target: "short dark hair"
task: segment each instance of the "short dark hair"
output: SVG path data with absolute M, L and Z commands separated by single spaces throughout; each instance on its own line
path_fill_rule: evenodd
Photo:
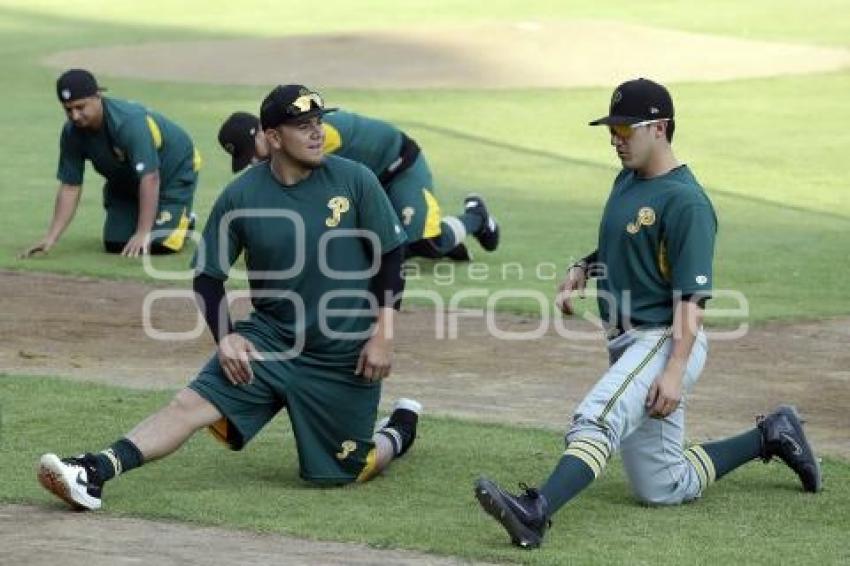
M 675 120 L 671 118 L 671 119 L 667 120 L 667 126 L 665 130 L 666 140 L 667 138 L 668 143 L 672 141 L 675 130 Z

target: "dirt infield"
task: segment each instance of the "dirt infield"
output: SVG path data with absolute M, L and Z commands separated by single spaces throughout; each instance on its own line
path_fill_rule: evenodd
M 206 566 L 258 566 L 271 564 L 289 566 L 310 564 L 363 566 L 377 564 L 420 566 L 462 564 L 456 560 L 411 552 L 373 549 L 363 545 L 304 540 L 277 535 L 269 535 L 168 522 L 108 517 L 79 513 L 71 514 L 61 509 L 19 505 L 0 506 L 0 540 L 4 541 L 2 563 L 9 565 L 48 566 L 62 565 L 109 566 L 147 563 L 155 566 L 202 564 Z M 151 561 L 151 548 L 156 548 L 156 559 Z M 41 536 L 29 536 L 34 532 Z
M 144 284 L 0 271 L 0 332 L 5 338 L 0 357 L 0 368 L 7 373 L 54 375 L 136 388 L 171 389 L 187 383 L 214 350 L 206 333 L 196 340 L 166 342 L 150 339 L 142 329 L 143 298 L 155 288 Z M 385 403 L 400 395 L 421 398 L 429 413 L 563 429 L 571 410 L 607 366 L 603 340 L 575 342 L 562 338 L 552 328 L 538 341 L 504 342 L 491 337 L 482 318 L 460 317 L 459 340 L 436 339 L 434 312 L 407 308 L 399 315 L 394 375 L 385 382 Z M 755 414 L 769 410 L 777 403 L 794 401 L 809 419 L 808 429 L 816 445 L 825 452 L 849 457 L 850 406 L 850 320 L 838 319 L 808 323 L 772 324 L 751 330 L 742 340 L 712 343 L 706 370 L 690 400 L 689 435 L 700 440 L 730 433 L 751 425 Z M 197 313 L 193 303 L 188 299 L 152 303 L 152 324 L 158 331 L 188 331 L 195 325 Z M 502 331 L 519 332 L 536 328 L 538 320 L 503 314 L 496 319 Z M 568 328 L 591 331 L 588 322 L 570 322 Z
M 104 75 L 178 82 L 249 85 L 295 82 L 323 88 L 332 87 L 366 89 L 448 88 L 531 88 L 609 86 L 633 76 L 651 76 L 664 82 L 725 80 L 830 71 L 850 67 L 850 50 L 752 40 L 684 32 L 610 21 L 575 20 L 563 21 L 496 23 L 434 27 L 422 27 L 263 39 L 151 43 L 64 51 L 45 58 L 44 63 L 55 68 L 82 66 Z
M 197 340 L 170 343 L 150 340 L 140 328 L 143 299 L 154 288 L 145 284 L 0 271 L 0 334 L 5 338 L 0 355 L 0 371 L 15 374 L 55 375 L 137 388 L 167 389 L 183 386 L 214 349 L 206 334 Z M 421 399 L 429 413 L 563 429 L 570 411 L 605 367 L 603 341 L 572 343 L 551 332 L 538 341 L 507 344 L 488 336 L 482 320 L 461 318 L 460 340 L 436 340 L 433 312 L 407 309 L 399 317 L 394 375 L 385 382 L 384 404 L 403 394 Z M 794 401 L 809 419 L 808 430 L 813 442 L 824 453 L 850 457 L 847 435 L 850 428 L 850 355 L 845 347 L 850 339 L 850 320 L 838 319 L 815 323 L 773 324 L 753 330 L 741 341 L 713 343 L 707 369 L 690 401 L 689 432 L 694 439 L 722 436 L 752 425 L 754 415 L 784 401 Z M 329 543 L 140 520 L 73 514 L 46 508 L 13 505 L 0 507 L 0 537 L 15 551 L 13 564 L 130 564 L 148 559 L 152 541 L 156 541 L 158 564 L 301 564 L 449 564 L 454 562 L 414 553 L 370 549 L 359 545 Z M 185 331 L 193 327 L 197 313 L 189 300 L 154 303 L 152 320 L 158 330 Z M 518 332 L 535 328 L 537 320 L 503 314 L 497 319 L 500 330 Z M 95 534 L 104 529 L 110 531 L 109 544 Z

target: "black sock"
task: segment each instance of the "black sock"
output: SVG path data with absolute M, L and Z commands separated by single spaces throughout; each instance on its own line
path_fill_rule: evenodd
M 392 414 L 386 426 L 377 432 L 389 439 L 393 446 L 395 458 L 403 456 L 410 448 L 415 441 L 418 416 L 416 412 L 406 409 L 396 409 Z
M 144 462 L 143 456 L 136 445 L 126 438 L 122 438 L 105 450 L 93 455 L 97 474 L 99 479 L 104 482 L 107 481 L 120 474 L 141 466 Z
M 759 457 L 761 453 L 762 435 L 760 429 L 754 428 L 739 435 L 718 441 L 705 443 L 696 447 L 692 447 L 691 452 L 697 455 L 697 464 L 703 465 L 703 471 L 707 467 L 707 475 L 712 479 L 718 479 L 740 466 Z M 700 458 L 702 455 L 697 448 L 701 448 L 708 456 L 711 462 L 709 466 Z
M 592 439 L 579 439 L 569 443 L 567 449 L 548 479 L 540 489 L 540 493 L 545 496 L 549 505 L 549 513 L 553 514 L 593 482 L 602 472 L 608 461 L 610 450 L 605 443 Z
M 481 214 L 474 212 L 465 212 L 457 217 L 466 229 L 467 233 L 473 235 L 479 232 L 484 226 L 484 219 Z

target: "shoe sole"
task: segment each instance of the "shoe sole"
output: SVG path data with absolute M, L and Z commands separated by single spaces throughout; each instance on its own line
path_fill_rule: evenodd
M 500 523 L 510 536 L 513 544 L 522 548 L 530 549 L 539 547 L 543 539 L 526 526 L 512 513 L 506 510 L 508 506 L 501 494 L 498 487 L 491 481 L 484 479 L 480 479 L 476 481 L 474 492 L 479 503 L 486 512 Z
M 816 493 L 822 490 L 822 473 L 820 463 L 805 434 L 802 424 L 802 420 L 795 406 L 788 405 L 778 408 L 788 416 L 791 423 L 802 444 L 802 449 L 811 455 L 811 459 L 814 464 L 816 472 L 816 482 L 813 490 L 804 489 L 812 493 Z
M 65 482 L 61 474 L 53 470 L 50 466 L 51 462 L 45 461 L 49 456 L 45 456 L 40 460 L 38 475 L 38 481 L 42 486 L 76 510 L 84 510 L 85 508 L 71 498 L 68 487 Z
M 98 509 L 98 507 L 92 507 L 81 503 L 73 499 L 69 488 L 62 473 L 54 469 L 58 465 L 62 465 L 58 457 L 52 454 L 47 454 L 42 457 L 39 463 L 38 478 L 39 483 L 46 489 L 65 502 L 75 510 L 81 511 Z

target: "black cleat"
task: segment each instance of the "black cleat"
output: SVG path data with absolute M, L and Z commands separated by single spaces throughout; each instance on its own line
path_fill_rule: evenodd
M 482 218 L 483 222 L 481 229 L 473 235 L 479 242 L 483 249 L 487 251 L 492 251 L 496 250 L 499 244 L 499 227 L 494 217 L 490 215 L 483 199 L 480 195 L 470 194 L 464 200 L 464 210 L 468 213 L 470 212 L 479 214 Z
M 450 250 L 445 254 L 445 257 L 451 260 L 459 262 L 468 262 L 472 261 L 472 255 L 464 243 L 459 243 L 457 246 Z
M 764 462 L 770 461 L 773 456 L 777 456 L 787 464 L 799 477 L 805 491 L 814 493 L 822 490 L 822 477 L 820 465 L 804 433 L 801 421 L 795 407 L 783 405 L 767 416 L 762 416 L 757 419 L 757 425 L 762 434 L 762 452 L 761 457 Z
M 475 496 L 483 509 L 500 523 L 510 536 L 513 544 L 522 548 L 538 548 L 542 542 L 545 532 L 551 525 L 546 498 L 535 489 L 519 484 L 525 493 L 517 496 L 505 491 L 492 481 L 482 477 L 475 482 Z

